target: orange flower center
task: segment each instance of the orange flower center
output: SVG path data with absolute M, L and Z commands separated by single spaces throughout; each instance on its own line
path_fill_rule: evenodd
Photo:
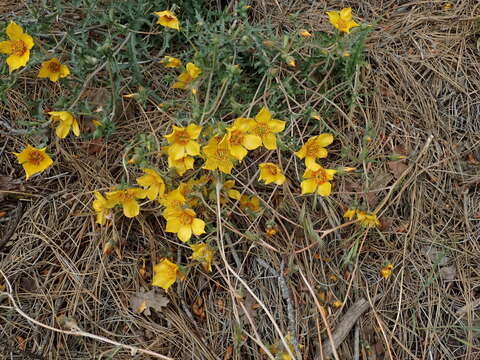
M 266 167 L 267 170 L 271 175 L 276 176 L 278 174 L 278 170 L 277 167 L 270 165 Z
M 122 201 L 120 202 L 126 202 L 134 199 L 134 195 L 126 190 L 122 192 L 121 197 Z
M 230 144 L 233 145 L 241 145 L 243 141 L 245 136 L 243 132 L 239 130 L 233 130 L 230 134 Z
M 15 40 L 17 41 L 13 41 L 12 47 L 13 53 L 14 55 L 19 56 L 23 56 L 26 52 L 28 50 L 24 41 L 20 40 Z
M 175 18 L 169 15 L 163 15 L 163 19 L 169 22 L 174 21 L 175 19 Z
M 186 145 L 192 139 L 186 130 L 182 130 L 175 133 L 175 141 L 180 144 L 182 145 Z
M 329 181 L 328 178 L 328 176 L 325 170 L 324 169 L 320 169 L 313 173 L 313 177 L 316 183 L 319 184 L 319 185 Z
M 317 157 L 320 151 L 321 147 L 317 142 L 313 142 L 309 144 L 308 143 L 306 150 L 306 156 L 309 157 Z
M 348 27 L 348 21 L 346 21 L 340 18 L 338 21 L 338 25 L 339 29 L 347 29 Z
M 191 225 L 193 221 L 194 217 L 186 212 L 183 212 L 179 219 L 181 224 L 184 225 Z
M 215 151 L 215 156 L 216 160 L 221 161 L 228 161 L 229 155 L 228 157 L 229 153 L 228 150 L 223 148 L 217 148 L 216 153 Z
M 55 72 L 60 72 L 61 65 L 60 64 L 60 63 L 51 61 L 48 65 L 48 69 L 52 72 L 57 73 Z
M 270 132 L 268 125 L 269 124 L 263 123 L 257 123 L 256 127 L 254 128 L 253 132 L 259 136 L 262 137 L 266 135 Z
M 40 151 L 33 151 L 28 154 L 28 162 L 38 166 L 44 159 L 44 154 Z

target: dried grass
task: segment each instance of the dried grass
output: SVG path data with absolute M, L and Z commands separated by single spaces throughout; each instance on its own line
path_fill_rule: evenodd
M 382 19 L 368 42 L 368 65 L 360 76 L 363 88 L 372 93 L 352 115 L 350 123 L 338 113 L 326 122 L 340 135 L 332 154 L 336 164 L 341 163 L 340 144 L 349 145 L 356 156 L 362 151 L 365 124 L 374 129 L 377 135 L 369 145 L 370 157 L 380 159 L 403 148 L 413 169 L 394 190 L 380 213 L 393 222 L 386 230 L 357 235 L 351 226 L 328 236 L 322 245 L 308 247 L 315 241 L 299 214 L 305 205 L 314 229 L 330 228 L 342 224 L 341 209 L 360 197 L 373 209 L 385 198 L 394 180 L 386 161 L 363 163 L 364 174 L 344 177 L 335 182 L 336 195 L 313 204 L 298 196 L 295 186 L 271 189 L 255 187 L 249 181 L 255 174 L 260 157 L 246 164 L 237 178 L 248 194 L 260 193 L 268 209 L 263 217 L 252 220 L 237 208 L 233 208 L 237 233 L 223 232 L 223 242 L 212 273 L 196 270 L 169 292 L 170 304 L 164 312 L 147 317 L 136 314 L 127 306 L 131 294 L 148 285 L 138 272 L 144 263 L 147 269 L 163 255 L 184 259 L 189 254 L 164 232 L 160 215 L 154 210 L 104 229 L 95 226 L 91 208 L 93 190 L 106 189 L 125 175 L 123 150 L 135 133 L 155 130 L 159 141 L 171 122 L 169 115 L 157 109 L 143 113 L 132 103 L 121 104 L 116 137 L 94 155 L 82 141 L 73 140 L 56 143 L 57 162 L 55 169 L 22 185 L 23 216 L 11 240 L 3 250 L 0 267 L 14 287 L 15 300 L 30 317 L 56 328 L 58 316 L 71 316 L 83 330 L 120 342 L 151 350 L 176 359 L 222 359 L 229 346 L 234 346 L 232 359 L 260 359 L 259 345 L 269 345 L 280 338 L 261 306 L 266 307 L 284 336 L 290 330 L 292 317 L 303 357 L 312 360 L 319 351 L 319 338 L 328 338 L 311 294 L 299 275 L 299 269 L 320 298 L 322 292 L 345 303 L 339 311 L 327 306 L 328 321 L 333 332 L 342 315 L 356 299 L 380 297 L 338 349 L 340 359 L 353 359 L 357 350 L 362 359 L 478 359 L 480 355 L 478 303 L 480 296 L 480 185 L 479 165 L 468 161 L 469 154 L 480 161 L 480 72 L 479 51 L 476 41 L 480 4 L 473 0 L 458 0 L 450 10 L 443 10 L 443 2 L 366 1 L 361 3 L 332 1 L 310 4 L 299 0 L 288 6 L 280 1 L 258 1 L 255 9 L 258 19 L 289 27 L 286 14 L 302 9 L 301 21 L 315 30 L 324 29 L 323 11 L 351 4 L 362 19 Z M 4 301 L 0 306 L 0 351 L 5 358 L 19 358 L 18 335 L 26 340 L 26 349 L 47 359 L 89 359 L 116 353 L 115 359 L 144 358 L 95 340 L 51 332 L 27 321 Z M 0 149 L 1 174 L 20 178 L 21 172 L 10 153 L 20 148 L 25 138 L 2 134 Z M 11 92 L 11 101 L 19 106 L 0 109 L 0 120 L 28 118 L 28 111 L 22 104 L 23 94 Z M 122 257 L 101 255 L 103 244 L 112 239 L 121 243 Z M 280 159 L 292 179 L 299 178 L 299 161 L 293 156 Z M 264 264 L 281 273 L 289 288 L 294 310 L 289 310 L 280 282 Z M 263 236 L 265 222 L 273 218 L 279 224 L 280 232 L 273 240 Z M 378 271 L 387 260 L 395 265 L 391 280 L 381 280 Z M 196 299 L 202 298 L 207 318 L 202 321 L 191 310 Z M 355 261 L 345 264 L 345 255 L 357 241 L 361 246 Z M 306 137 L 304 125 L 297 121 L 288 128 L 292 136 Z M 418 154 L 430 135 L 434 137 L 425 155 L 416 161 Z M 0 208 L 12 214 L 17 201 L 4 201 Z M 453 279 L 443 279 L 440 271 L 447 266 L 454 269 Z M 10 217 L 0 223 L 0 234 L 6 234 Z M 261 240 L 252 240 L 247 233 L 261 234 Z M 203 216 L 216 219 L 215 209 Z M 34 88 L 33 83 L 25 77 L 25 87 Z M 231 226 L 228 218 L 222 219 L 224 228 Z M 311 101 L 323 103 L 321 93 Z M 296 112 L 303 104 L 289 104 Z M 248 288 L 260 301 L 252 300 Z M 240 285 L 237 275 L 248 287 Z M 10 11 L 22 11 L 13 5 Z

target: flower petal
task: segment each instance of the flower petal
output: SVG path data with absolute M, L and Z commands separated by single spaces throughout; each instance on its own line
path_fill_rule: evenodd
M 126 217 L 131 218 L 132 218 L 138 215 L 140 211 L 140 207 L 137 201 L 133 199 L 129 200 L 122 203 L 123 207 L 123 212 Z
M 318 194 L 322 196 L 328 196 L 331 194 L 331 190 L 332 186 L 330 182 L 326 182 L 318 186 L 317 191 Z
M 250 134 L 246 134 L 244 137 L 242 144 L 245 148 L 249 150 L 253 150 L 257 148 L 262 145 L 262 140 L 258 135 Z
M 281 120 L 275 119 L 273 119 L 268 122 L 268 126 L 271 132 L 277 133 L 282 131 L 286 128 L 285 127 L 286 122 Z
M 167 221 L 166 228 L 165 232 L 177 233 L 180 229 L 182 225 L 181 224 L 178 218 L 174 217 L 169 217 Z
M 268 133 L 270 134 L 267 134 L 262 138 L 265 148 L 269 150 L 273 150 L 277 148 L 276 137 L 276 135 L 272 133 Z
M 13 49 L 12 45 L 13 45 L 12 41 L 8 40 L 6 41 L 4 41 L 0 42 L 0 53 L 5 54 L 9 54 L 13 53 Z
M 345 21 L 348 21 L 352 19 L 352 9 L 350 8 L 343 8 L 342 10 L 341 8 L 340 15 L 339 13 L 341 19 Z
M 238 160 L 242 161 L 241 160 L 248 154 L 248 152 L 243 146 L 239 145 L 235 145 L 230 147 L 230 154 Z
M 12 21 L 11 21 L 6 28 L 6 33 L 8 37 L 12 40 L 21 40 L 21 38 L 24 33 L 24 32 L 21 26 L 16 23 Z
M 195 156 L 200 155 L 200 146 L 198 142 L 192 140 L 188 142 L 186 146 L 186 153 L 191 156 Z
M 197 235 L 197 236 L 205 233 L 204 227 L 205 229 L 205 223 L 203 220 L 196 218 L 192 220 L 192 228 L 193 234 Z
M 329 145 L 333 142 L 334 138 L 332 134 L 324 133 L 325 134 L 320 134 L 317 138 L 318 145 L 322 147 L 325 147 Z
M 301 182 L 301 193 L 302 195 L 315 192 L 317 185 L 317 184 L 314 179 L 308 179 Z
M 56 128 L 55 132 L 58 137 L 63 139 L 64 138 L 67 136 L 70 131 L 71 125 L 63 121 L 62 120 Z
M 192 235 L 192 228 L 189 226 L 184 225 L 184 226 L 181 227 L 177 233 L 178 238 L 183 242 L 188 242 L 190 239 Z

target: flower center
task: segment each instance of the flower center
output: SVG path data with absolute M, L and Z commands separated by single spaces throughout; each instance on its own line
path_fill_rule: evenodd
M 130 193 L 126 190 L 125 190 L 122 195 L 122 202 L 126 202 L 134 199 L 134 198 L 133 194 Z
M 56 72 L 60 72 L 60 67 L 61 65 L 59 63 L 55 62 L 50 62 L 48 66 L 48 68 L 50 71 L 55 73 Z
M 28 158 L 29 162 L 33 164 L 38 166 L 44 158 L 44 156 L 42 152 L 38 151 L 33 151 L 29 153 Z
M 228 150 L 223 148 L 218 148 L 216 151 L 215 156 L 218 161 L 227 161 L 228 159 Z
M 315 141 L 307 146 L 306 152 L 306 156 L 309 157 L 317 157 L 320 151 L 321 148 Z
M 27 50 L 26 44 L 21 40 L 17 40 L 13 42 L 12 46 L 13 54 L 17 56 L 23 56 Z
M 267 169 L 270 174 L 275 176 L 276 174 L 277 176 L 278 171 L 276 167 L 275 166 L 271 166 L 271 165 L 267 167 Z
M 259 136 L 262 137 L 266 135 L 270 132 L 269 129 L 268 124 L 264 123 L 258 123 L 254 129 L 253 132 Z
M 230 144 L 233 145 L 241 145 L 244 139 L 244 134 L 242 131 L 238 130 L 235 130 L 230 133 Z
M 185 211 L 180 217 L 179 221 L 180 219 L 181 224 L 186 225 L 190 225 L 193 221 L 193 217 L 187 213 Z
M 182 145 L 186 145 L 191 140 L 190 136 L 186 130 L 182 130 L 182 131 L 177 132 L 175 136 L 176 142 Z
M 324 169 L 319 169 L 319 170 L 313 173 L 316 183 L 320 185 L 328 181 L 327 173 L 326 173 Z
M 348 22 L 342 19 L 339 19 L 338 21 L 338 25 L 339 29 L 347 29 L 348 27 Z
M 163 17 L 166 21 L 170 22 L 175 20 L 175 18 L 169 15 L 164 15 Z

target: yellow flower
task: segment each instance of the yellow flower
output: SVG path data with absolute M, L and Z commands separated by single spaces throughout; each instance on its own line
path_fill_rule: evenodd
M 312 35 L 311 33 L 304 29 L 300 31 L 300 35 L 307 38 L 307 37 L 311 37 Z
M 255 122 L 251 130 L 252 133 L 260 137 L 265 148 L 272 150 L 277 148 L 276 139 L 275 133 L 278 133 L 284 130 L 285 126 L 285 121 L 274 119 L 272 119 L 272 115 L 266 107 L 263 107 L 260 111 L 255 117 Z
M 177 58 L 169 56 L 165 56 L 163 60 L 161 62 L 165 67 L 170 68 L 177 68 L 181 66 L 182 64 L 181 60 Z
M 77 121 L 70 112 L 64 111 L 51 111 L 53 112 L 48 112 L 53 122 L 58 121 L 60 122 L 55 131 L 56 135 L 60 138 L 65 138 L 69 133 L 71 129 L 77 138 L 80 134 L 79 125 Z
M 186 208 L 188 209 L 180 209 L 166 218 L 167 222 L 165 231 L 167 232 L 176 233 L 179 239 L 183 242 L 188 242 L 193 234 L 198 236 L 204 233 L 205 222 L 203 220 L 196 218 L 196 214 L 194 210 Z
M 257 148 L 262 145 L 262 140 L 258 135 L 250 134 L 249 132 L 255 124 L 254 120 L 249 118 L 237 118 L 231 127 L 227 128 L 226 140 L 229 148 L 230 154 L 238 160 L 242 160 L 247 154 L 249 150 L 253 150 Z
M 240 192 L 238 190 L 234 190 L 233 188 L 235 185 L 235 181 L 233 180 L 228 180 L 224 182 L 223 187 L 223 188 L 226 192 L 228 197 L 236 200 L 240 200 L 241 196 Z
M 130 218 L 134 217 L 138 215 L 140 211 L 140 206 L 136 200 L 137 199 L 144 199 L 147 194 L 146 190 L 138 188 L 130 188 L 122 190 L 118 190 L 106 193 L 106 199 L 114 205 L 120 204 L 123 208 L 123 212 L 126 217 Z
M 53 82 L 58 82 L 59 78 L 63 78 L 67 77 L 70 73 L 69 68 L 65 65 L 60 63 L 60 61 L 56 58 L 52 58 L 51 60 L 45 61 L 42 64 L 39 72 L 37 76 L 39 78 L 49 78 Z
M 305 164 L 308 169 L 312 170 L 316 170 L 321 167 L 314 161 L 318 158 L 323 158 L 327 157 L 328 151 L 324 148 L 329 145 L 333 142 L 333 135 L 325 133 L 320 135 L 309 138 L 307 141 L 298 152 L 295 152 L 295 155 L 301 159 L 305 159 Z
M 200 243 L 198 244 L 190 245 L 191 249 L 193 250 L 193 254 L 188 258 L 191 259 L 196 260 L 200 262 L 205 271 L 212 272 L 212 262 L 215 251 L 206 243 Z
M 171 157 L 169 155 L 168 160 L 168 166 L 175 169 L 178 175 L 183 176 L 187 170 L 195 168 L 194 167 L 194 158 L 187 155 L 179 159 L 175 160 Z
M 103 196 L 100 192 L 94 191 L 95 199 L 92 204 L 92 206 L 96 213 L 96 223 L 103 225 L 104 225 L 108 216 L 110 210 L 114 205 L 104 197 Z
M 165 209 L 162 214 L 166 218 L 170 217 L 182 210 L 182 206 L 187 202 L 185 198 L 179 189 L 175 189 L 164 195 L 159 198 L 160 205 L 164 205 Z
M 240 199 L 240 208 L 244 209 L 244 210 L 248 209 L 254 212 L 258 212 L 261 208 L 260 204 L 260 200 L 257 196 L 253 196 L 250 197 L 246 195 L 242 195 Z
M 305 194 L 317 192 L 320 196 L 330 196 L 332 184 L 329 181 L 333 179 L 336 170 L 332 169 L 324 169 L 323 167 L 319 166 L 318 170 L 312 171 L 314 170 L 307 169 L 303 176 L 305 180 L 301 182 L 302 195 Z
M 349 220 L 353 220 L 352 219 L 356 214 L 357 210 L 355 209 L 347 209 L 347 210 L 343 215 L 343 217 Z
M 227 174 L 230 174 L 233 167 L 233 161 L 234 159 L 230 153 L 227 142 L 226 137 L 212 137 L 206 146 L 204 146 L 202 150 L 206 157 L 206 161 L 203 168 L 207 170 L 214 170 L 218 168 L 221 171 Z
M 285 182 L 286 178 L 283 174 L 281 170 L 276 164 L 272 163 L 263 163 L 259 164 L 260 175 L 259 180 L 264 180 L 265 184 L 269 184 L 273 182 L 278 185 L 282 185 Z
M 11 72 L 26 65 L 30 56 L 30 49 L 35 45 L 32 37 L 24 32 L 21 26 L 12 21 L 11 21 L 6 29 L 6 34 L 10 40 L 0 42 L 0 53 L 9 55 L 6 60 L 9 67 L 9 71 Z
M 137 183 L 142 186 L 148 188 L 146 191 L 146 195 L 148 199 L 152 200 L 156 199 L 159 195 L 162 196 L 165 192 L 165 184 L 163 180 L 159 174 L 155 170 L 146 168 L 142 170 L 146 174 L 136 179 Z
M 172 158 L 172 160 L 178 160 L 186 156 L 186 155 L 195 156 L 200 154 L 200 145 L 194 140 L 199 137 L 202 127 L 195 124 L 189 124 L 186 128 L 178 127 L 174 125 L 171 133 L 165 136 L 165 137 L 171 145 L 167 148 L 168 156 Z
M 381 274 L 386 281 L 390 276 L 391 276 L 393 268 L 393 265 L 390 263 L 389 263 L 383 267 L 380 271 Z
M 272 227 L 268 227 L 266 230 L 266 232 L 267 236 L 272 237 L 278 233 L 278 230 L 276 228 Z
M 352 18 L 352 8 L 344 8 L 339 12 L 335 11 L 327 12 L 328 17 L 329 15 L 329 20 L 332 25 L 340 31 L 345 33 L 349 33 L 351 28 L 359 26 Z
M 13 153 L 17 157 L 17 161 L 21 164 L 25 171 L 26 175 L 26 179 L 35 174 L 43 171 L 52 165 L 53 161 L 46 152 L 46 147 L 41 149 L 34 148 L 30 145 L 26 145 L 28 146 L 20 153 Z
M 381 224 L 380 223 L 375 213 L 368 213 L 358 210 L 357 211 L 357 220 L 358 219 L 360 224 L 365 227 L 377 227 Z
M 175 82 L 172 86 L 172 88 L 184 89 L 194 80 L 199 77 L 202 71 L 199 67 L 192 63 L 187 63 L 186 67 L 186 71 L 182 72 L 178 77 L 177 82 Z
M 152 281 L 152 285 L 163 288 L 166 291 L 168 291 L 169 287 L 174 284 L 177 279 L 179 269 L 178 266 L 167 259 L 162 259 L 160 263 L 153 266 L 153 273 L 154 273 Z
M 178 31 L 180 28 L 179 20 L 173 12 L 166 10 L 167 11 L 154 12 L 154 14 L 158 16 L 157 24 L 159 24 L 166 27 L 174 29 Z

